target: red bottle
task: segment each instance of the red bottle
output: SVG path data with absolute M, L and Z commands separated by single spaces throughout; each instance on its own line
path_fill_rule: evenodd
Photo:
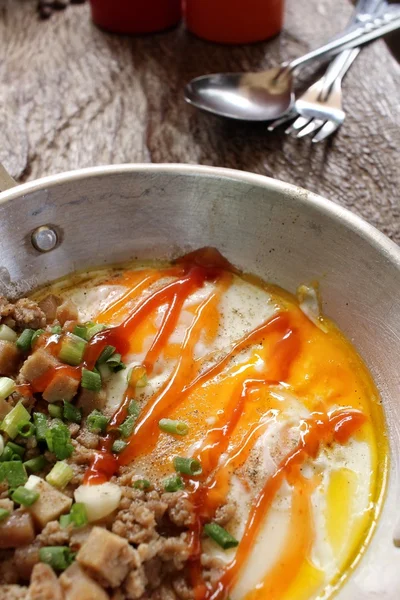
M 280 32 L 283 22 L 284 0 L 184 0 L 184 15 L 187 29 L 199 37 L 210 41 L 228 44 L 241 44 L 260 41 L 272 37 Z
M 169 28 L 179 23 L 181 16 L 181 0 L 90 0 L 93 22 L 101 28 L 111 32 L 126 34 L 141 34 L 159 31 Z

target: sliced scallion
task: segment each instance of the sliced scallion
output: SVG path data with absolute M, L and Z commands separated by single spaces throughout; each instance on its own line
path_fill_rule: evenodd
M 85 350 L 87 343 L 79 337 L 73 334 L 69 333 L 63 339 L 61 343 L 61 348 L 59 354 L 59 359 L 63 362 L 69 365 L 74 366 L 78 366 L 82 362 Z
M 86 341 L 87 341 L 88 337 L 87 336 L 87 327 L 84 325 L 76 325 L 73 330 L 73 334 L 77 336 Z
M 220 546 L 224 549 L 232 548 L 238 546 L 239 542 L 227 531 L 217 523 L 209 523 L 204 526 L 204 530 L 207 535 L 212 539 Z
M 65 515 L 61 515 L 59 521 L 61 528 L 65 528 L 71 524 L 71 519 L 69 514 Z
M 115 440 L 112 446 L 112 452 L 120 454 L 127 446 L 128 445 L 127 442 L 126 442 L 122 440 Z
M 3 508 L 0 508 L 0 521 L 2 521 L 6 519 L 10 514 L 10 511 Z
M 16 405 L 5 417 L 3 421 L 1 426 L 2 430 L 6 432 L 11 439 L 14 439 L 18 433 L 18 427 L 21 423 L 26 422 L 30 420 L 30 415 L 23 405 L 20 400 Z
M 93 325 L 88 327 L 87 330 L 87 339 L 89 340 L 95 335 L 106 329 L 106 326 L 103 324 L 95 324 Z
M 177 475 L 173 475 L 164 480 L 163 484 L 166 492 L 175 492 L 179 490 L 184 488 L 184 483 L 182 479 Z
M 134 415 L 129 415 L 120 426 L 119 429 L 121 433 L 122 437 L 127 438 L 131 436 L 134 430 L 136 420 L 136 416 Z
M 50 404 L 48 405 L 48 409 L 49 415 L 53 418 L 55 418 L 62 419 L 63 415 L 63 409 L 60 405 L 56 404 Z
M 73 447 L 70 440 L 70 433 L 68 427 L 61 422 L 57 422 L 47 429 L 46 434 L 46 440 L 49 450 L 54 453 L 57 459 L 61 461 L 71 456 L 73 452 Z
M 74 475 L 72 468 L 66 463 L 62 461 L 58 461 L 51 470 L 46 477 L 46 481 L 58 489 L 63 489 L 70 482 Z
M 11 497 L 13 501 L 23 506 L 30 506 L 34 504 L 39 498 L 40 494 L 34 490 L 28 489 L 22 486 L 20 486 L 12 493 Z
M 76 503 L 72 505 L 70 513 L 70 520 L 76 528 L 82 527 L 87 524 L 88 520 L 85 504 L 81 503 Z
M 114 354 L 116 350 L 115 346 L 107 345 L 103 350 L 100 355 L 97 361 L 99 365 L 104 363 L 108 361 Z
M 17 444 L 10 441 L 6 444 L 6 448 L 9 448 L 13 454 L 17 454 L 22 460 L 22 456 L 23 458 L 25 452 L 25 448 Z
M 92 413 L 89 414 L 86 421 L 87 428 L 92 432 L 98 434 L 102 433 L 103 435 L 106 431 L 109 419 L 99 411 L 95 409 Z
M 35 331 L 31 339 L 31 347 L 32 349 L 35 345 L 38 339 L 45 331 L 43 329 L 39 329 Z
M 136 365 L 128 370 L 127 375 L 127 382 L 129 386 L 141 388 L 146 386 L 148 382 L 146 368 L 140 365 Z
M 69 421 L 76 423 L 80 423 L 82 419 L 82 414 L 81 409 L 78 408 L 71 403 L 66 401 L 64 401 L 63 415 L 66 420 Z
M 0 462 L 4 462 L 11 461 L 14 454 L 11 448 L 7 445 L 4 448 L 0 458 Z
M 14 342 L 17 340 L 18 336 L 16 332 L 5 324 L 1 325 L 0 326 L 0 340 L 5 341 Z
M 140 409 L 139 405 L 135 400 L 131 400 L 128 406 L 128 411 L 129 415 L 135 416 L 136 418 L 138 417 L 140 413 Z
M 18 426 L 18 433 L 24 438 L 28 438 L 34 435 L 35 431 L 35 427 L 34 424 L 29 421 L 21 422 Z
M 126 368 L 125 364 L 122 362 L 122 358 L 120 353 L 114 353 L 111 357 L 107 359 L 105 364 L 109 367 L 112 371 L 117 372 L 121 370 Z
M 91 391 L 98 392 L 101 390 L 102 385 L 101 378 L 100 374 L 93 371 L 90 371 L 84 368 L 82 370 L 82 376 L 81 383 L 82 387 Z
M 56 325 L 51 328 L 52 335 L 53 334 L 60 335 L 62 332 L 62 327 L 60 325 Z
M 148 490 L 151 486 L 151 485 L 149 481 L 145 479 L 139 479 L 135 481 L 134 480 L 133 487 L 136 489 L 143 490 L 141 491 Z
M 49 565 L 56 571 L 62 571 L 68 568 L 72 563 L 74 561 L 75 555 L 68 547 L 64 546 L 48 546 L 40 548 L 39 553 L 39 557 L 40 561 Z
M 46 433 L 48 429 L 48 425 L 46 417 L 43 413 L 36 412 L 34 413 L 33 414 L 33 419 L 36 429 L 36 439 L 39 441 L 45 441 L 46 439 Z
M 167 419 L 166 418 L 159 421 L 159 428 L 164 432 L 171 434 L 182 436 L 187 435 L 189 428 L 185 422 L 177 420 Z
M 193 476 L 199 476 L 202 472 L 202 468 L 201 463 L 197 460 L 192 458 L 180 457 L 175 457 L 173 460 L 174 467 L 177 472 L 183 474 Z
M 21 333 L 16 342 L 17 348 L 24 352 L 28 352 L 31 348 L 32 339 L 35 333 L 35 330 L 27 328 Z
M 0 377 L 0 400 L 4 400 L 14 392 L 16 388 L 16 386 L 15 382 L 11 378 L 5 377 Z
M 43 470 L 47 464 L 47 462 L 43 455 L 42 457 L 41 455 L 24 462 L 23 464 L 26 469 L 30 472 L 33 473 L 39 472 Z

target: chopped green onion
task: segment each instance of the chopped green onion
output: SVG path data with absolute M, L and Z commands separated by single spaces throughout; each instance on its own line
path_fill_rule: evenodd
M 100 355 L 97 361 L 98 364 L 102 364 L 108 361 L 114 354 L 116 350 L 115 346 L 107 345 L 103 350 Z
M 14 453 L 11 458 L 11 461 L 17 461 L 22 462 L 22 457 L 18 454 Z
M 121 433 L 122 437 L 127 438 L 131 436 L 132 435 L 137 417 L 134 415 L 129 415 L 124 421 L 121 425 L 120 424 L 119 430 Z
M 239 542 L 227 531 L 222 527 L 216 523 L 209 523 L 204 526 L 204 530 L 207 535 L 212 539 L 220 546 L 224 549 L 232 548 L 238 546 Z
M 175 492 L 179 490 L 184 488 L 184 483 L 182 479 L 177 475 L 173 475 L 164 480 L 163 484 L 166 492 Z
M 126 368 L 125 364 L 122 362 L 122 358 L 120 353 L 115 353 L 108 359 L 107 359 L 105 364 L 109 367 L 112 371 L 117 372 L 121 370 Z
M 47 462 L 44 456 L 38 456 L 36 457 L 24 462 L 23 464 L 27 470 L 31 472 L 31 473 L 35 473 L 40 471 L 44 469 L 44 468 L 47 464 Z
M 10 441 L 6 444 L 6 448 L 9 448 L 13 454 L 17 454 L 21 460 L 25 452 L 25 448 L 21 446 Z
M 128 370 L 127 375 L 127 382 L 129 386 L 141 388 L 146 386 L 148 382 L 147 373 L 145 367 L 140 365 L 136 365 Z
M 58 335 L 62 333 L 62 327 L 60 325 L 56 325 L 51 328 L 51 332 L 54 334 L 58 334 Z
M 96 363 L 98 366 L 98 371 L 101 377 L 102 381 L 103 382 L 108 381 L 112 375 L 113 373 L 112 369 L 105 363 L 104 364 L 100 364 Z
M 52 418 L 56 418 L 61 419 L 63 416 L 63 410 L 61 406 L 56 404 L 49 404 L 48 406 L 48 410 L 49 414 Z
M 74 526 L 78 528 L 83 526 L 88 523 L 88 519 L 85 504 L 81 503 L 76 503 L 71 507 L 70 516 L 70 520 L 74 525 Z
M 28 352 L 31 348 L 32 339 L 35 333 L 35 330 L 27 328 L 21 333 L 16 342 L 17 348 L 24 352 Z
M 46 431 L 46 440 L 49 450 L 55 454 L 58 460 L 63 460 L 70 457 L 74 449 L 70 441 L 70 433 L 68 427 L 60 421 L 53 425 Z
M 102 385 L 101 378 L 100 374 L 96 373 L 96 372 L 88 370 L 84 368 L 82 370 L 82 376 L 81 383 L 82 387 L 91 391 L 98 392 L 101 390 Z
M 36 429 L 36 439 L 39 441 L 45 441 L 46 439 L 46 433 L 48 429 L 48 425 L 46 417 L 43 413 L 36 412 L 34 413 L 33 414 L 33 419 Z
M 59 359 L 63 362 L 69 365 L 74 366 L 78 366 L 82 362 L 85 351 L 86 346 L 86 342 L 79 337 L 73 334 L 69 333 L 63 339 L 61 345 L 61 349 L 59 353 Z
M 175 457 L 173 460 L 174 467 L 177 472 L 182 474 L 194 476 L 199 476 L 202 472 L 202 468 L 201 463 L 197 460 L 192 458 L 180 457 Z
M 128 407 L 128 413 L 133 416 L 138 417 L 140 413 L 140 408 L 138 404 L 135 400 L 131 400 Z
M 95 324 L 93 325 L 88 327 L 87 330 L 87 339 L 89 340 L 95 335 L 106 329 L 106 326 L 103 324 Z
M 10 511 L 3 508 L 0 508 L 0 521 L 2 521 L 8 517 L 10 515 Z
M 27 421 L 20 423 L 18 426 L 18 433 L 24 438 L 28 438 L 34 435 L 35 431 L 35 427 L 34 424 L 28 421 Z
M 148 480 L 144 479 L 138 479 L 133 483 L 133 487 L 136 489 L 143 490 L 143 491 L 149 489 L 151 486 L 150 482 Z
M 69 514 L 65 515 L 61 515 L 59 521 L 61 528 L 65 528 L 71 524 L 71 519 Z
M 86 341 L 88 340 L 87 333 L 87 327 L 83 325 L 77 325 L 74 327 L 73 334 L 81 338 Z
M 39 329 L 35 331 L 31 339 L 31 347 L 32 349 L 35 345 L 39 337 L 44 333 L 45 333 L 44 329 Z
M 64 546 L 48 546 L 40 548 L 39 553 L 39 557 L 40 561 L 49 565 L 56 571 L 62 571 L 68 568 L 72 563 L 74 561 L 75 555 L 68 547 Z
M 71 467 L 65 462 L 59 461 L 54 466 L 51 470 L 46 477 L 46 481 L 55 487 L 59 489 L 63 489 L 71 480 L 74 476 L 74 473 Z
M 30 415 L 23 405 L 20 400 L 16 405 L 5 417 L 3 421 L 1 426 L 2 430 L 6 432 L 11 439 L 14 439 L 18 433 L 18 427 L 20 423 L 25 422 L 30 420 Z
M 28 478 L 24 467 L 21 461 L 8 461 L 0 463 L 0 480 L 2 481 L 6 479 L 10 488 L 14 489 L 20 486 L 25 484 Z
M 189 428 L 185 422 L 177 420 L 167 419 L 161 419 L 159 422 L 159 428 L 164 432 L 168 433 L 183 436 L 188 434 Z
M 87 428 L 92 432 L 97 434 L 106 432 L 107 426 L 109 422 L 109 419 L 99 411 L 95 409 L 88 416 L 86 422 Z
M 81 409 L 80 409 L 76 407 L 71 403 L 66 401 L 64 401 L 64 406 L 63 415 L 66 420 L 69 421 L 76 423 L 80 423 L 82 419 L 82 414 Z
M 5 341 L 14 342 L 16 341 L 18 337 L 16 332 L 5 324 L 4 324 L 0 326 L 0 340 Z
M 0 458 L 0 462 L 11 461 L 13 457 L 14 454 L 11 448 L 7 445 L 6 445 L 2 453 Z
M 128 445 L 127 442 L 126 442 L 122 440 L 115 440 L 112 446 L 112 452 L 120 454 L 127 446 Z
M 28 489 L 22 486 L 20 486 L 12 493 L 11 497 L 13 501 L 21 505 L 26 506 L 30 506 L 36 502 L 39 498 L 40 494 L 34 490 Z
M 16 388 L 16 386 L 15 382 L 11 378 L 5 377 L 0 377 L 0 400 L 4 400 L 14 392 Z

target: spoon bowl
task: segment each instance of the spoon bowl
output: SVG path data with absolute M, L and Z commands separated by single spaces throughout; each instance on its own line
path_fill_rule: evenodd
M 192 80 L 185 88 L 185 98 L 187 102 L 202 110 L 218 115 L 234 119 L 250 121 L 268 121 L 276 118 L 290 109 L 294 100 L 292 88 L 292 77 L 290 71 L 284 71 L 280 68 L 274 68 L 261 73 L 233 73 L 205 75 Z

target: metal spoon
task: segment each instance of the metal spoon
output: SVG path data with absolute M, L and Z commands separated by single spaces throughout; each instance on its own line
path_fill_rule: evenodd
M 294 101 L 293 84 L 293 72 L 300 66 L 314 59 L 332 55 L 346 48 L 356 47 L 386 34 L 400 27 L 400 9 L 389 9 L 383 15 L 356 26 L 323 46 L 304 55 L 290 62 L 285 62 L 281 66 L 258 73 L 225 73 L 206 75 L 194 79 L 185 87 L 185 98 L 187 102 L 203 110 L 217 115 L 240 120 L 255 121 L 266 121 L 276 119 L 289 111 Z

